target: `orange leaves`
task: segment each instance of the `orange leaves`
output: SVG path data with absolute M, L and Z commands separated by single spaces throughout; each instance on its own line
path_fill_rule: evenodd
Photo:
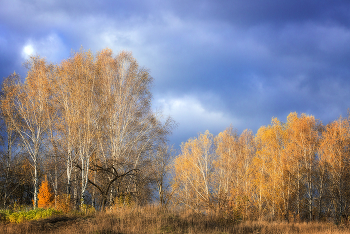
M 350 128 L 348 119 L 339 118 L 339 119 L 327 125 L 325 130 L 322 134 L 322 140 L 320 146 L 320 153 L 322 154 L 322 158 L 328 163 L 334 167 L 341 167 L 346 165 L 341 165 L 342 162 L 347 160 L 349 154 L 346 149 L 350 142 L 350 134 L 349 130 Z
M 109 171 L 100 170 L 96 187 L 102 187 L 107 184 L 101 191 L 102 196 L 116 192 L 123 193 L 120 188 L 129 192 L 129 182 L 132 186 L 135 194 L 146 201 L 151 193 L 148 189 L 149 183 L 143 182 L 149 180 L 139 180 L 139 175 L 130 175 L 134 171 L 140 171 L 149 177 L 153 176 L 148 170 L 154 170 L 150 162 L 149 155 L 161 144 L 167 142 L 167 137 L 175 124 L 169 117 L 165 122 L 160 113 L 154 113 L 151 107 L 151 96 L 150 89 L 152 78 L 146 69 L 140 68 L 135 58 L 128 52 L 122 52 L 113 57 L 112 50 L 105 49 L 95 54 L 82 49 L 57 65 L 50 64 L 38 56 L 31 57 L 27 63 L 28 70 L 25 82 L 21 81 L 15 73 L 3 82 L 0 105 L 7 127 L 18 135 L 18 147 L 23 155 L 28 156 L 33 174 L 34 193 L 27 193 L 34 196 L 34 206 L 37 206 L 39 185 L 38 174 L 43 170 L 54 170 L 55 180 L 55 193 L 62 188 L 62 180 L 58 176 L 63 166 L 62 159 L 66 160 L 67 182 L 67 193 L 71 193 L 73 168 L 78 164 L 81 174 L 74 187 L 81 182 L 79 190 L 82 199 L 86 191 L 91 165 L 110 169 L 109 164 L 113 165 L 113 171 L 115 178 L 108 176 Z M 119 182 L 118 178 L 123 176 L 133 178 L 127 181 Z M 45 167 L 48 160 L 54 163 L 54 168 Z M 146 192 L 147 197 L 138 191 Z M 102 182 L 102 186 L 97 185 Z
M 49 208 L 53 206 L 54 195 L 53 194 L 50 186 L 46 176 L 44 182 L 43 180 L 39 189 L 38 198 L 38 207 L 41 208 Z
M 285 127 L 277 118 L 273 118 L 270 125 L 266 127 L 264 126 L 259 129 L 256 135 L 257 150 L 253 166 L 256 173 L 257 177 L 254 181 L 258 190 L 259 198 L 257 201 L 259 208 L 259 213 L 262 213 L 262 203 L 269 205 L 265 208 L 269 210 L 274 218 L 279 215 L 280 209 L 283 202 L 284 179 L 284 172 L 283 157 L 286 143 L 285 134 Z
M 309 150 L 313 150 L 316 148 L 318 137 L 318 131 L 317 126 L 318 124 L 314 117 L 315 116 L 310 116 L 303 114 L 299 117 L 298 117 L 296 113 L 291 113 L 287 118 L 287 125 L 290 130 L 291 135 L 291 139 L 294 145 L 300 149 L 309 146 L 313 148 Z
M 192 139 L 181 145 L 181 153 L 174 163 L 174 169 L 175 173 L 173 187 L 179 200 L 183 203 L 195 210 L 207 209 L 212 208 L 212 202 L 213 174 L 213 136 L 207 130 L 205 134 L 201 134 L 198 138 Z
M 231 213 L 234 211 L 241 210 L 244 217 L 248 217 L 248 208 L 251 197 L 252 188 L 250 180 L 250 165 L 255 151 L 254 138 L 251 131 L 245 131 L 239 136 L 230 128 L 215 137 L 207 131 L 203 134 L 200 134 L 198 138 L 191 139 L 181 145 L 181 154 L 174 160 L 174 166 L 173 189 L 179 202 L 184 204 L 192 209 L 197 211 L 220 210 Z
M 41 96 L 48 95 L 48 94 L 50 87 L 49 81 L 49 77 L 51 74 L 52 67 L 46 63 L 45 59 L 44 58 L 36 57 L 31 57 L 29 61 L 27 62 L 30 64 L 30 68 L 27 75 L 26 80 L 26 85 L 27 83 L 29 90 L 33 93 L 30 93 L 31 96 L 36 94 L 37 95 Z
M 73 208 L 71 198 L 71 196 L 66 194 L 61 195 L 57 195 L 56 200 L 56 205 L 54 195 L 52 191 L 52 189 L 48 181 L 46 175 L 44 182 L 43 180 L 39 189 L 38 198 L 38 208 L 50 208 L 55 207 L 55 209 L 59 210 L 65 213 L 66 213 L 70 212 Z
M 295 218 L 303 215 L 311 220 L 315 212 L 314 205 L 318 195 L 321 200 L 324 192 L 315 193 L 316 183 L 319 179 L 317 172 L 320 168 L 317 159 L 319 153 L 321 124 L 312 116 L 303 114 L 299 116 L 295 113 L 290 113 L 285 124 L 273 117 L 270 125 L 261 127 L 255 136 L 251 131 L 244 131 L 240 136 L 230 128 L 213 137 L 207 132 L 182 144 L 181 154 L 175 159 L 174 166 L 175 174 L 173 188 L 177 194 L 178 201 L 194 209 L 200 210 L 204 208 L 214 209 L 234 213 L 239 212 L 243 219 L 248 219 L 253 213 L 261 217 L 267 215 L 272 219 L 287 219 L 293 214 Z M 347 144 L 344 138 L 335 140 L 331 137 L 342 135 L 340 129 L 329 135 L 326 149 L 336 153 L 334 146 L 341 143 Z M 209 174 L 204 173 L 204 165 L 210 165 Z M 208 189 L 209 200 L 204 197 L 205 185 Z M 337 148 L 346 149 L 345 145 Z
M 56 207 L 55 207 L 56 209 L 65 213 L 68 213 L 73 210 L 72 200 L 70 195 L 64 194 L 63 195 L 59 195 L 57 196 Z
M 328 124 L 322 134 L 321 142 L 319 148 L 319 156 L 320 166 L 325 177 L 330 179 L 329 183 L 330 191 L 332 195 L 332 199 L 336 212 L 337 219 L 339 219 L 346 207 L 347 200 L 349 197 L 350 184 L 347 182 L 349 177 L 350 165 L 350 153 L 348 148 L 350 143 L 350 128 L 349 119 L 340 118 L 339 119 Z
M 18 113 L 16 113 L 15 103 L 14 101 L 18 92 L 18 90 L 19 76 L 14 72 L 13 74 L 6 78 L 5 79 L 2 84 L 2 90 L 3 94 L 1 95 L 0 102 L 0 106 L 6 125 L 8 133 L 9 132 L 14 131 L 13 120 L 18 118 Z

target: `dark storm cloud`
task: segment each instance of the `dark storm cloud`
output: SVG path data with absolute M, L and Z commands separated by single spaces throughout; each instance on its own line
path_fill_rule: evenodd
M 350 3 L 346 1 L 303 0 L 285 1 L 274 0 L 258 1 L 254 0 L 238 1 L 215 0 L 172 1 L 152 0 L 142 1 L 138 0 L 100 1 L 93 0 L 59 1 L 36 0 L 30 1 L 1 1 L 0 16 L 0 75 L 4 77 L 15 71 L 22 69 L 20 65 L 32 51 L 46 57 L 50 61 L 57 62 L 69 56 L 71 49 L 78 50 L 81 45 L 94 51 L 109 47 L 116 53 L 121 50 L 131 50 L 141 65 L 149 68 L 156 81 L 153 88 L 155 109 L 163 107 L 165 114 L 171 114 L 180 125 L 173 135 L 173 142 L 179 143 L 208 129 L 216 134 L 231 123 L 241 131 L 247 127 L 255 131 L 262 125 L 268 124 L 274 115 L 284 121 L 291 111 L 303 112 L 314 115 L 326 123 L 346 114 L 350 97 L 350 13 Z
M 350 7 L 348 2 L 339 0 L 334 1 L 316 0 L 310 0 L 306 1 L 302 0 L 289 1 L 269 0 L 264 1 L 250 0 L 242 1 L 238 0 L 226 1 L 227 0 L 207 1 L 198 0 L 190 1 L 182 0 L 180 1 L 172 1 L 168 4 L 173 8 L 176 9 L 178 14 L 182 16 L 196 19 L 200 18 L 208 20 L 221 20 L 229 22 L 229 23 L 246 27 L 248 26 L 260 24 L 271 24 L 277 26 L 282 26 L 287 23 L 293 22 L 318 21 L 333 21 L 338 22 L 341 24 L 348 24 L 350 23 L 348 14 Z

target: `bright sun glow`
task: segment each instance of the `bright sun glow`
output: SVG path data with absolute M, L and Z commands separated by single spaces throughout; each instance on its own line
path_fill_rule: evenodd
M 27 45 L 24 47 L 22 53 L 23 51 L 23 55 L 27 57 L 28 56 L 32 55 L 34 53 L 34 49 L 32 45 L 28 44 L 30 45 Z

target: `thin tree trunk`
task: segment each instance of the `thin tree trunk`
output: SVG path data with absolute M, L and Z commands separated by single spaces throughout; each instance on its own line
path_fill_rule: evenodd
M 12 136 L 11 131 L 7 131 L 7 150 L 6 167 L 6 176 L 4 190 L 4 199 L 3 203 L 5 208 L 6 208 L 6 203 L 9 195 L 8 192 L 9 175 L 10 171 L 10 164 L 12 157 Z
M 55 208 L 57 208 L 57 204 L 58 188 L 58 178 L 57 163 L 57 154 L 55 154 L 55 178 L 54 187 L 54 191 L 55 195 L 54 196 Z
M 34 163 L 34 197 L 33 201 L 34 199 L 34 203 L 33 206 L 35 210 L 38 206 L 38 178 L 37 165 L 37 161 L 35 158 Z
M 300 169 L 298 164 L 298 170 L 297 174 L 298 172 L 297 187 L 297 220 L 300 221 Z
M 72 166 L 72 153 L 69 149 L 68 151 L 67 166 L 66 165 L 67 173 L 67 194 L 68 196 L 71 195 L 71 184 L 72 180 L 71 182 Z
M 77 175 L 77 171 L 75 170 L 77 170 L 75 167 L 74 174 L 74 178 L 75 176 L 74 182 L 73 195 L 74 205 L 75 209 L 77 209 L 78 199 L 78 186 Z
M 85 201 L 85 194 L 87 186 L 88 178 L 89 163 L 89 159 L 88 157 L 84 157 L 84 155 L 81 155 L 82 158 L 81 159 L 82 166 L 81 171 L 82 181 L 81 188 L 80 205 L 83 206 Z

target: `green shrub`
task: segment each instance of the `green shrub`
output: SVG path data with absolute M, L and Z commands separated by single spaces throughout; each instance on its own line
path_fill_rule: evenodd
M 60 214 L 63 212 L 48 208 L 50 209 L 46 209 L 38 208 L 40 209 L 36 209 L 27 211 L 25 210 L 13 212 L 14 211 L 8 210 L 0 211 L 0 217 L 1 221 L 6 221 L 20 223 L 25 221 L 42 219 L 43 218 L 47 218 L 56 215 Z
M 11 222 L 17 222 L 17 221 L 19 214 L 18 212 L 13 212 L 15 213 L 11 213 L 8 217 L 8 220 Z

